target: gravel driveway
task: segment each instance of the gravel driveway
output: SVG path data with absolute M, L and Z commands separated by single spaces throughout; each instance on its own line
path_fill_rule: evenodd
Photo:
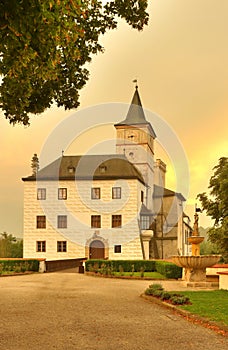
M 59 273 L 39 274 L 0 278 L 0 350 L 19 350 L 58 349 L 75 350 L 80 349 L 91 350 L 172 350 L 176 349 L 223 350 L 228 349 L 228 339 L 221 336 L 208 329 L 191 323 L 167 309 L 146 301 L 138 296 L 149 286 L 149 281 L 137 281 L 95 278 L 67 271 Z

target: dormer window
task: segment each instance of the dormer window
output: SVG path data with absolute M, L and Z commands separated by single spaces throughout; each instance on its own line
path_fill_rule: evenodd
M 75 171 L 75 167 L 71 166 L 68 167 L 68 172 L 69 174 L 73 174 Z
M 99 169 L 100 173 L 105 173 L 107 171 L 107 167 L 102 165 L 98 167 L 100 168 Z

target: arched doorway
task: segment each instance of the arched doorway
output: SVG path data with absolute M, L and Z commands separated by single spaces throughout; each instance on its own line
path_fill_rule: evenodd
M 89 247 L 89 258 L 92 259 L 104 259 L 105 253 L 105 247 L 103 242 L 99 240 L 96 240 L 92 241 Z

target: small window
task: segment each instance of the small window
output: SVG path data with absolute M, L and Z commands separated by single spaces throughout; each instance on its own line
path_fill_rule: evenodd
M 37 191 L 37 200 L 46 200 L 46 188 L 38 188 Z
M 141 201 L 143 204 L 144 200 L 144 193 L 145 192 L 141 191 Z
M 149 230 L 151 226 L 152 221 L 152 217 L 149 215 L 141 215 L 140 220 L 140 225 L 142 230 Z
M 67 252 L 67 242 L 65 241 L 57 241 L 57 252 Z
M 107 171 L 107 167 L 102 165 L 103 166 L 99 166 L 99 169 L 100 173 L 105 173 Z
M 100 188 L 92 188 L 91 191 L 91 198 L 94 199 L 100 199 Z
M 113 187 L 112 190 L 112 198 L 115 199 L 121 199 L 121 187 Z
M 120 215 L 112 215 L 112 228 L 120 228 L 122 224 L 122 216 Z
M 36 219 L 37 229 L 45 229 L 46 227 L 46 216 L 37 216 Z
M 60 228 L 67 228 L 67 216 L 65 215 L 59 215 L 57 218 L 57 227 Z
M 61 200 L 66 200 L 67 198 L 67 188 L 59 188 L 58 191 L 58 199 Z
M 101 216 L 99 215 L 92 215 L 91 218 L 91 228 L 101 228 Z
M 73 166 L 69 166 L 68 169 L 68 173 L 71 174 L 75 173 L 75 168 Z
M 121 253 L 121 245 L 115 245 L 114 248 L 114 253 Z
M 37 241 L 36 244 L 36 251 L 39 252 L 46 252 L 46 241 Z

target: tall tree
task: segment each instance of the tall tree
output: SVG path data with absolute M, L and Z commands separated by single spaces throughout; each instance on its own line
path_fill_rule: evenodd
M 1 233 L 0 234 L 0 258 L 11 258 L 22 257 L 23 255 L 23 241 L 21 240 L 17 240 L 17 238 L 12 235 L 5 232 Z
M 84 86 L 88 79 L 89 73 L 84 65 L 91 60 L 91 55 L 103 51 L 103 48 L 99 42 L 99 37 L 108 30 L 117 28 L 117 17 L 123 18 L 134 28 L 140 30 L 148 23 L 147 0 L 117 0 L 109 1 L 104 5 L 101 0 L 12 0 L 8 1 L 0 0 L 0 74 L 2 78 L 2 83 L 0 87 L 0 106 L 4 112 L 5 116 L 12 124 L 21 123 L 25 125 L 29 125 L 29 113 L 35 114 L 43 112 L 47 108 L 55 101 L 58 106 L 63 106 L 67 109 L 77 108 L 79 104 L 79 90 Z
M 200 200 L 202 207 L 206 212 L 214 221 L 214 226 L 208 231 L 209 240 L 211 243 L 215 243 L 219 248 L 225 260 L 228 261 L 228 157 L 223 157 L 219 159 L 219 163 L 214 168 L 214 173 L 209 182 L 209 196 L 204 192 L 197 196 Z

